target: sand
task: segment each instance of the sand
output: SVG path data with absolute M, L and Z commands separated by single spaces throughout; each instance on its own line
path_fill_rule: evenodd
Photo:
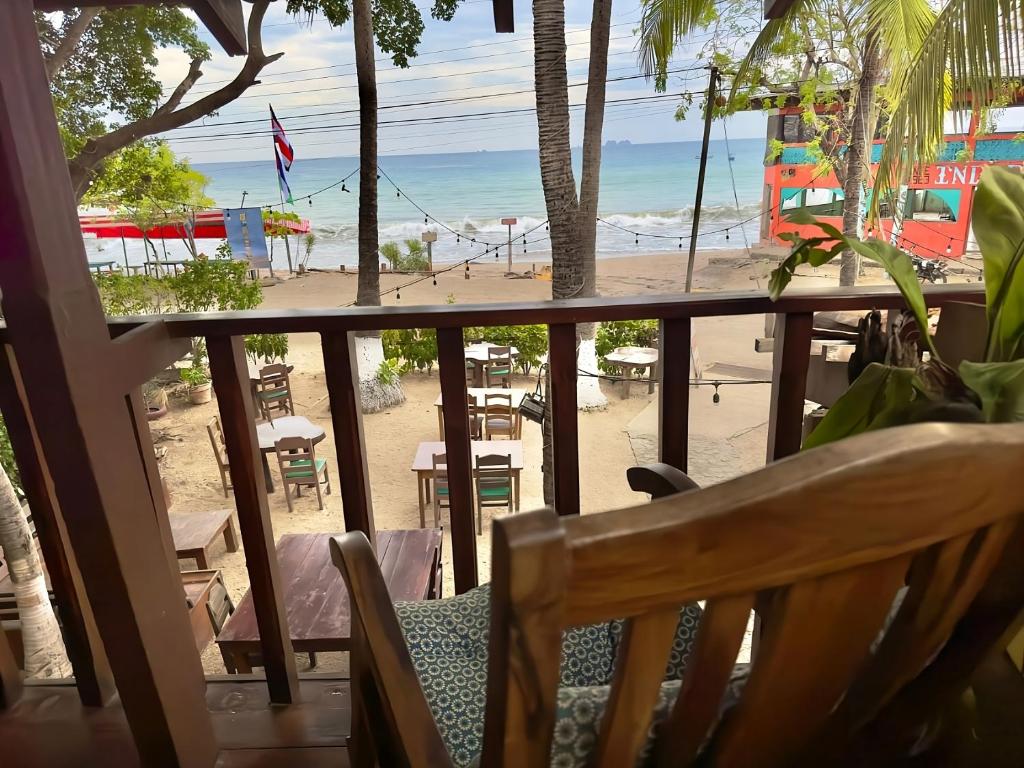
M 646 496 L 629 490 L 625 475 L 627 467 L 656 458 L 657 396 L 634 384 L 630 399 L 622 399 L 615 383 L 601 382 L 609 403 L 607 410 L 579 414 L 582 510 L 587 514 L 646 502 Z M 413 373 L 402 379 L 407 402 L 386 412 L 364 416 L 375 521 L 379 529 L 419 527 L 416 482 L 410 466 L 418 442 L 439 439 L 434 402 L 440 387 L 435 374 Z M 721 404 L 712 403 L 712 387 L 696 387 L 691 393 L 690 439 L 691 473 L 700 483 L 718 482 L 764 464 L 770 387 L 765 384 L 721 386 Z M 174 514 L 228 507 L 234 502 L 224 497 L 205 426 L 217 412 L 216 402 L 193 406 L 179 393 L 171 393 L 168 415 L 151 424 L 163 474 L 172 493 Z M 764 335 L 764 316 L 700 318 L 693 322 L 706 377 L 717 379 L 770 379 L 771 357 L 754 351 L 754 338 Z M 430 279 L 402 291 L 400 303 L 392 293 L 382 303 L 407 305 L 441 303 L 450 297 L 460 304 L 515 300 L 542 300 L 550 297 L 550 283 L 539 280 L 505 278 L 505 259 L 496 264 L 473 265 L 469 281 L 461 268 L 438 277 L 436 288 Z M 291 336 L 289 353 L 296 411 L 324 428 L 328 438 L 317 446 L 318 456 L 326 458 L 333 479 L 346 469 L 337 465 L 318 335 L 299 334 Z M 682 291 L 685 252 L 598 260 L 598 284 L 601 295 L 613 296 L 669 293 Z M 352 273 L 316 272 L 275 284 L 264 291 L 263 308 L 342 307 L 354 299 L 357 278 Z M 699 254 L 695 290 L 764 290 L 770 264 L 738 250 Z M 322 531 L 341 532 L 344 526 L 337 486 L 320 511 L 313 493 L 304 493 L 289 513 L 279 482 L 269 500 L 274 534 Z M 522 510 L 542 507 L 540 428 L 529 421 L 524 426 L 525 469 L 522 475 Z M 227 553 L 221 541 L 211 551 L 211 567 L 220 569 L 232 598 L 237 603 L 249 587 L 243 552 Z M 488 580 L 490 561 L 490 521 L 495 510 L 486 509 L 483 534 L 477 540 L 480 581 Z M 835 267 L 807 271 L 796 283 L 805 287 L 835 285 Z M 453 594 L 450 536 L 445 522 L 443 594 Z M 343 672 L 348 665 L 344 654 L 319 654 L 318 670 Z M 215 642 L 202 655 L 208 674 L 225 672 Z M 411 276 L 384 274 L 381 280 L 383 290 L 409 281 Z M 536 377 L 515 376 L 513 387 L 533 390 Z M 863 282 L 882 282 L 884 275 L 872 270 Z M 299 655 L 300 670 L 308 668 L 308 658 Z M 530 269 L 530 262 L 518 262 L 515 269 Z

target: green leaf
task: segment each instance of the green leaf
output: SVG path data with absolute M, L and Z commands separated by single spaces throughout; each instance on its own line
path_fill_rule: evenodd
M 982 404 L 982 413 L 986 422 L 997 423 L 1024 421 L 1024 359 L 1011 362 L 975 362 L 963 361 L 958 368 L 963 382 L 980 397 Z
M 983 255 L 988 321 L 988 336 L 986 341 L 985 360 L 993 362 L 1004 362 L 1018 358 L 1021 341 L 1024 336 L 1024 270 L 1019 269 L 1024 253 L 1024 178 L 1006 169 L 993 166 L 985 169 L 976 192 L 974 210 L 974 231 Z
M 810 449 L 864 432 L 904 423 L 917 394 L 913 384 L 915 373 L 913 369 L 896 367 L 873 363 L 867 367 L 828 411 L 824 418 L 804 442 L 803 449 Z

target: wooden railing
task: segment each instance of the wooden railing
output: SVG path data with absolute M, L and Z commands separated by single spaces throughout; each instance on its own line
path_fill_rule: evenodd
M 466 409 L 463 327 L 538 324 L 549 325 L 555 504 L 560 515 L 580 513 L 579 448 L 577 429 L 575 323 L 633 319 L 660 320 L 659 454 L 662 461 L 686 470 L 692 318 L 773 313 L 776 317 L 767 461 L 779 459 L 799 450 L 814 312 L 901 308 L 904 300 L 891 287 L 790 293 L 778 302 L 747 293 L 731 293 L 455 306 L 258 311 L 115 320 L 110 323 L 112 337 L 152 333 L 154 339 L 205 337 L 225 437 L 241 535 L 260 635 L 270 701 L 284 705 L 298 699 L 300 685 L 286 622 L 269 509 L 261 469 L 242 336 L 255 333 L 317 333 L 321 335 L 346 528 L 364 530 L 373 542 L 372 471 L 366 461 L 353 334 L 362 331 L 416 328 L 436 328 L 450 492 L 454 579 L 458 593 L 478 584 L 471 480 L 470 442 Z M 89 539 L 68 537 L 59 508 L 72 500 L 56 498 L 14 361 L 9 346 L 0 358 L 0 401 L 46 559 L 82 703 L 102 705 L 112 694 L 111 674 L 98 638 L 116 635 L 117 626 L 97 626 L 86 599 L 78 564 L 96 556 Z M 0 710 L 17 697 L 18 675 L 5 640 L 0 632 Z M 159 484 L 139 396 L 125 403 L 135 416 L 149 486 L 156 494 Z M 157 743 L 176 711 L 173 700 L 155 708 L 147 744 L 130 716 L 135 739 L 143 755 Z M 983 299 L 978 285 L 947 285 L 927 289 L 929 306 Z M 124 706 L 147 708 L 147 697 L 172 695 L 155 683 L 121 695 Z M 167 548 L 170 536 L 165 519 L 159 526 Z M 143 648 L 119 648 L 120 652 L 146 654 Z M 143 572 L 127 578 L 147 578 Z

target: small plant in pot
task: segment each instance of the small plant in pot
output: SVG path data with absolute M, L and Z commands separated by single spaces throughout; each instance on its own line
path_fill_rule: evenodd
M 958 422 L 1024 422 L 1024 177 L 997 166 L 986 168 L 976 192 L 974 208 L 974 231 L 983 257 L 986 304 L 987 330 L 978 347 L 984 351 L 974 360 L 963 360 L 955 369 L 942 360 L 927 331 L 927 306 L 910 255 L 877 238 L 861 241 L 847 238 L 834 227 L 800 214 L 789 219 L 796 223 L 817 225 L 823 235 L 810 238 L 789 237 L 794 246 L 790 255 L 772 274 L 769 291 L 774 300 L 782 293 L 800 264 L 823 265 L 847 247 L 883 266 L 895 282 L 921 330 L 921 343 L 929 355 L 914 367 L 871 362 L 834 404 L 802 446 L 808 449 L 866 431 L 925 421 Z
M 204 366 L 195 363 L 190 367 L 181 369 L 180 374 L 182 381 L 187 385 L 189 399 L 194 404 L 210 403 L 212 396 L 212 384 L 209 376 Z

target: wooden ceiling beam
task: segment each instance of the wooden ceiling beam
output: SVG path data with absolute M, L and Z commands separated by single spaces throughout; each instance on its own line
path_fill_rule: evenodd
M 493 11 L 495 27 L 495 31 L 499 33 L 510 33 L 514 32 L 514 9 L 513 0 L 493 0 Z
M 247 38 L 241 0 L 180 0 L 181 4 L 186 4 L 193 9 L 203 23 L 229 55 L 244 55 L 247 51 Z M 84 7 L 111 7 L 135 5 L 163 5 L 168 3 L 157 0 L 35 0 L 34 5 L 37 10 L 46 11 L 64 11 Z
M 774 19 L 781 18 L 784 14 L 788 12 L 796 0 L 766 0 L 764 4 L 764 15 L 765 19 Z

